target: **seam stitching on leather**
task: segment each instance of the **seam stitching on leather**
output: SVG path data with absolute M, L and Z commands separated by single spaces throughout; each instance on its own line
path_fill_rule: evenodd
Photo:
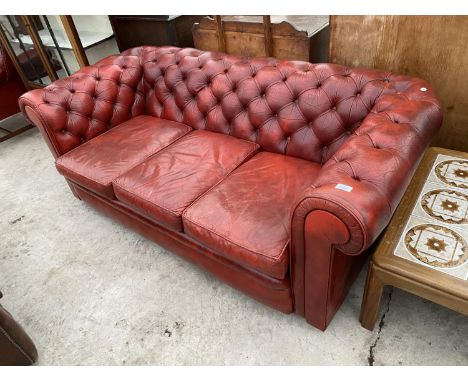
M 199 223 L 190 219 L 185 216 L 185 219 L 196 226 L 202 229 L 205 229 L 215 235 L 243 249 L 249 253 L 249 255 L 254 255 L 252 256 L 257 257 L 258 254 L 266 259 L 272 260 L 270 261 L 275 264 L 279 264 L 283 263 L 280 260 L 282 254 L 283 254 L 286 247 L 289 243 L 289 239 L 287 242 L 282 248 L 283 248 L 279 255 L 274 257 L 271 257 L 261 252 L 254 252 L 253 250 L 249 249 L 242 245 L 235 242 L 231 239 L 227 238 L 211 229 L 211 228 L 203 226 Z
M 303 201 L 316 198 L 327 202 L 335 204 L 347 213 L 351 215 L 356 223 L 358 224 L 361 230 L 363 237 L 363 241 L 359 250 L 354 253 L 352 253 L 349 255 L 357 254 L 363 250 L 367 241 L 367 233 L 364 225 L 362 217 L 354 212 L 354 208 L 350 206 L 349 207 L 339 201 L 321 196 L 313 195 L 315 196 L 309 196 L 303 199 Z M 343 219 L 335 213 L 327 209 L 321 208 L 315 208 L 312 210 L 323 210 L 331 213 L 335 215 L 347 226 L 349 231 L 349 227 Z M 342 247 L 349 243 L 353 238 L 350 231 L 350 239 L 345 243 L 339 245 L 336 247 Z
M 169 213 L 175 217 L 177 217 L 181 216 L 166 207 L 155 203 L 146 199 L 144 199 L 139 195 L 125 188 L 123 188 L 123 185 L 114 181 L 112 183 L 114 187 L 115 187 L 121 191 L 119 192 L 124 194 L 127 193 L 133 196 L 144 204 L 146 205 L 150 205 L 163 210 Z M 134 207 L 138 208 L 138 205 Z M 121 201 L 125 202 L 124 200 Z
M 30 100 L 23 96 L 19 97 L 19 104 L 25 103 L 24 108 L 23 106 L 20 108 L 25 110 L 26 106 L 31 108 L 38 116 L 40 121 L 43 126 L 43 129 L 51 144 L 54 149 L 55 153 L 59 158 L 60 154 L 58 143 L 55 137 L 53 128 L 52 130 L 47 122 L 47 118 L 44 117 L 43 113 L 39 110 L 39 106 L 43 104 L 43 102 L 37 104 L 33 104 Z M 23 113 L 27 116 L 26 112 Z M 36 127 L 40 129 L 39 126 Z

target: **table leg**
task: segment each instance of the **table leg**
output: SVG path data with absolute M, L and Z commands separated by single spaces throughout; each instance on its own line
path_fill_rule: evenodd
M 379 312 L 380 305 L 384 284 L 378 276 L 378 272 L 375 267 L 372 261 L 370 261 L 367 275 L 365 288 L 361 307 L 360 320 L 362 326 L 367 329 L 372 331 Z

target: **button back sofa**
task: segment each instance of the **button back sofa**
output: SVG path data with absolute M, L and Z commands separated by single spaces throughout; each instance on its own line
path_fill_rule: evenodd
M 284 313 L 296 312 L 317 328 L 325 330 L 361 268 L 366 256 L 362 254 L 387 225 L 424 151 L 441 124 L 442 112 L 433 90 L 422 80 L 375 70 L 353 69 L 338 65 L 276 60 L 272 58 L 249 59 L 193 49 L 145 46 L 131 49 L 104 59 L 40 90 L 33 90 L 20 97 L 20 108 L 42 133 L 56 159 L 56 168 L 67 180 L 75 196 L 165 247 L 197 264 L 232 286 Z

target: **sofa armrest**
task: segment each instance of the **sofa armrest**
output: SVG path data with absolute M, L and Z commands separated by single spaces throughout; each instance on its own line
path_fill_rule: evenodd
M 19 104 L 22 112 L 28 117 L 30 121 L 40 129 L 54 156 L 57 157 L 63 154 L 115 126 L 137 115 L 144 113 L 145 106 L 142 70 L 138 56 L 111 56 L 94 65 L 83 68 L 69 77 L 57 80 L 43 89 L 36 89 L 28 92 L 20 97 Z
M 336 248 L 348 255 L 356 255 L 365 250 L 377 237 L 388 223 L 406 189 L 425 150 L 442 123 L 442 113 L 440 105 L 433 91 L 424 81 L 403 76 L 395 76 L 389 81 L 396 91 L 381 95 L 369 114 L 347 140 L 324 165 L 317 178 L 296 206 L 292 219 L 292 241 L 295 250 L 303 250 L 304 232 L 304 224 L 307 216 L 311 211 L 320 210 L 327 211 L 340 219 L 348 227 L 349 237 L 345 243 L 336 243 Z
M 364 260 L 362 256 L 349 256 L 359 254 L 369 247 L 388 223 L 408 185 L 424 151 L 441 125 L 442 115 L 440 106 L 433 92 L 424 81 L 401 76 L 390 76 L 387 87 L 377 99 L 369 114 L 327 162 L 323 166 L 318 176 L 297 203 L 292 215 L 290 256 L 295 311 L 304 316 L 308 322 L 321 329 L 325 329 L 345 297 Z

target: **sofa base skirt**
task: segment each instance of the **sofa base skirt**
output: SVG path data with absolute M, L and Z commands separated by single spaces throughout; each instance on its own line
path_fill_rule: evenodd
M 214 253 L 209 249 L 182 233 L 169 230 L 146 219 L 116 200 L 109 200 L 95 194 L 79 185 L 73 184 L 75 196 L 102 212 L 172 252 L 196 264 L 229 285 L 265 304 L 284 313 L 291 313 L 293 309 L 293 302 L 290 278 L 278 280 L 242 267 Z

